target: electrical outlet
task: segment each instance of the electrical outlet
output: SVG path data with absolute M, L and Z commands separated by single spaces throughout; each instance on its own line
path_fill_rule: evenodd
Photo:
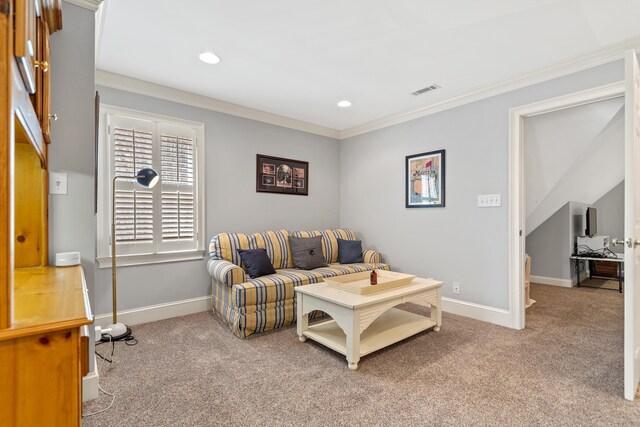
M 458 282 L 453 282 L 453 293 L 459 295 L 460 293 L 460 283 Z

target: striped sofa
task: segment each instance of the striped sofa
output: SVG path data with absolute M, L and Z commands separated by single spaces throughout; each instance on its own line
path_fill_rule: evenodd
M 330 229 L 328 230 L 300 231 L 274 230 L 253 234 L 231 233 L 222 233 L 213 237 L 210 243 L 210 257 L 207 266 L 212 279 L 212 310 L 225 321 L 236 336 L 243 338 L 255 333 L 262 332 L 292 324 L 296 319 L 296 304 L 294 296 L 294 287 L 323 281 L 325 277 L 332 277 L 369 270 L 373 268 L 389 270 L 389 266 L 381 263 L 381 255 L 372 249 L 363 252 L 363 263 L 355 264 L 338 264 L 338 239 L 355 240 L 357 235 L 350 229 Z M 329 266 L 312 270 L 295 269 L 290 254 L 289 235 L 299 237 L 322 236 L 323 253 Z M 276 270 L 276 274 L 250 279 L 242 266 L 237 250 L 264 248 Z

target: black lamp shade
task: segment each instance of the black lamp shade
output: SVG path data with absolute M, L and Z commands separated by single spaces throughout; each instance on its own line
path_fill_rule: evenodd
M 146 168 L 140 170 L 137 175 L 136 178 L 139 184 L 145 187 L 151 188 L 155 186 L 159 180 L 159 177 L 156 171 L 150 168 Z

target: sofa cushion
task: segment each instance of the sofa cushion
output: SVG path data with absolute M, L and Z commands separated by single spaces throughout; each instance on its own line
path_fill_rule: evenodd
M 241 267 L 242 263 L 238 250 L 241 249 L 258 249 L 255 236 L 242 233 L 222 233 L 213 237 L 210 243 L 210 256 L 214 259 L 222 259 L 237 265 Z
M 352 240 L 356 240 L 356 235 L 354 231 L 349 229 L 328 229 L 324 230 L 302 231 L 291 231 L 289 235 L 296 237 L 305 237 L 322 236 L 322 243 L 323 253 L 328 264 L 329 263 L 334 263 L 338 262 L 338 246 L 337 239 Z M 291 268 L 294 265 L 290 264 Z
M 269 258 L 265 249 L 239 249 L 238 252 L 242 260 L 242 262 L 246 268 L 251 278 L 257 278 L 265 275 L 276 274 L 276 272 Z
M 235 306 L 245 306 L 260 305 L 294 298 L 294 287 L 322 281 L 322 274 L 310 270 L 282 269 L 277 271 L 277 274 L 263 276 L 259 278 L 251 279 L 244 283 L 233 286 L 233 294 L 232 301 Z
M 234 233 L 221 233 L 213 237 L 208 248 L 212 259 L 220 259 L 228 261 L 240 266 L 242 262 L 237 251 L 240 249 L 256 249 L 260 248 L 265 249 L 269 257 L 274 268 L 276 269 L 289 267 L 290 262 L 289 255 L 288 231 L 284 230 L 273 230 L 254 234 Z
M 291 255 L 295 267 L 308 270 L 328 265 L 325 261 L 322 249 L 321 236 L 318 236 L 306 238 L 301 238 L 290 236 L 289 240 L 291 249 Z
M 303 285 L 322 282 L 324 277 L 333 277 L 370 270 L 374 268 L 372 264 L 333 264 L 312 270 L 285 269 L 277 270 L 277 274 L 264 276 L 254 279 L 250 279 L 244 283 L 234 285 L 232 289 L 231 303 L 237 307 L 252 306 L 262 306 L 262 305 L 294 298 L 294 287 Z M 376 269 L 389 270 L 389 265 L 380 263 L 375 265 Z
M 272 230 L 254 234 L 256 242 L 258 248 L 264 248 L 272 262 L 275 269 L 289 268 L 290 258 L 289 233 L 287 230 Z
M 338 256 L 340 264 L 361 263 L 363 262 L 362 242 L 359 240 L 351 240 L 337 239 L 338 245 Z

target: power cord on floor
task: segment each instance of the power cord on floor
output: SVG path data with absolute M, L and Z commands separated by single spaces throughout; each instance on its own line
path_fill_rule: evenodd
M 138 344 L 138 340 L 132 335 L 130 335 L 124 339 L 126 345 L 130 346 L 134 346 Z
M 109 363 L 113 363 L 113 357 L 115 350 L 115 341 L 112 340 L 112 336 L 109 334 L 103 334 L 103 337 L 107 337 L 109 341 L 101 341 L 95 344 L 97 348 L 97 346 L 102 345 L 106 343 L 111 343 L 112 345 L 111 356 L 110 354 L 111 359 L 108 359 L 104 356 L 99 353 L 99 352 L 95 351 L 95 354 L 103 360 L 102 364 L 105 361 Z
M 103 392 L 105 394 L 112 397 L 110 404 L 105 408 L 94 412 L 83 414 L 82 415 L 83 419 L 85 417 L 93 416 L 104 412 L 110 409 L 112 406 L 115 400 L 115 393 L 110 393 L 106 391 L 102 388 L 100 384 L 98 384 L 98 386 L 99 390 Z
M 103 366 L 105 362 L 113 363 L 114 356 L 115 350 L 115 343 L 112 339 L 112 336 L 108 334 L 104 334 L 103 336 L 107 336 L 108 341 L 103 341 L 95 345 L 97 346 L 106 343 L 112 343 L 111 355 L 109 359 L 102 355 L 96 350 L 95 354 L 99 356 L 102 360 L 98 368 L 98 378 Z M 112 397 L 111 401 L 107 407 L 103 409 L 93 412 L 82 414 L 82 417 L 87 417 L 96 415 L 104 412 L 110 409 L 113 405 L 115 401 L 115 393 L 110 393 L 103 389 L 99 383 L 98 384 L 99 391 L 101 391 L 105 394 Z

